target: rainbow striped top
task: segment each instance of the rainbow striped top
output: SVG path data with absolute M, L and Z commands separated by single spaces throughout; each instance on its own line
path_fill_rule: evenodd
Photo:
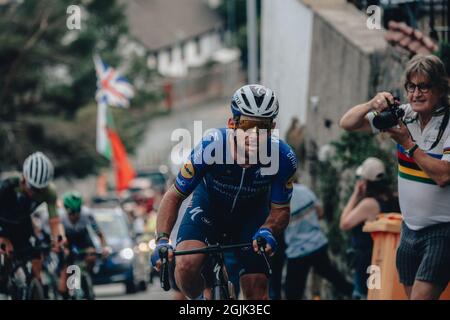
M 398 185 L 400 208 L 405 222 L 410 229 L 417 230 L 436 224 L 450 222 L 450 184 L 442 188 L 423 171 L 413 158 L 408 157 L 401 146 L 397 146 L 398 170 Z M 443 120 L 445 112 L 445 108 L 438 108 L 435 112 L 427 125 L 422 129 L 420 125 L 419 117 L 409 104 L 400 106 L 405 112 L 404 119 L 411 135 L 421 150 L 425 152 L 431 157 L 444 161 L 450 161 L 450 125 L 448 125 L 437 145 L 430 149 L 438 136 L 439 129 Z M 371 124 L 374 133 L 380 132 L 372 125 L 374 114 L 368 113 L 367 118 Z
M 417 165 L 413 158 L 408 157 L 405 153 L 403 146 L 398 145 L 397 148 L 398 168 L 398 172 L 399 176 L 405 179 L 429 184 L 436 185 L 436 183 Z M 426 153 L 430 156 L 437 159 L 442 159 L 443 154 Z M 449 151 L 450 153 L 450 148 L 447 148 Z

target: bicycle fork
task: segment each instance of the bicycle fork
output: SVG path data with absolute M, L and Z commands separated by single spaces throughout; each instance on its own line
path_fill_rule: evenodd
M 224 258 L 222 254 L 214 254 L 214 263 L 213 272 L 214 276 L 213 291 L 213 300 L 226 300 L 230 299 L 232 300 L 236 300 L 235 289 L 234 291 L 234 286 L 231 281 L 229 281 L 228 275 L 226 269 L 224 265 Z

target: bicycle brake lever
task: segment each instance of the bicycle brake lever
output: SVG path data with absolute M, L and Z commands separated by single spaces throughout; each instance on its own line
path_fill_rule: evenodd
M 170 290 L 168 260 L 168 248 L 166 247 L 161 247 L 159 250 L 159 254 L 161 262 L 160 277 L 160 281 L 161 287 L 164 291 L 168 291 Z
M 260 254 L 263 256 L 264 260 L 265 260 L 269 275 L 272 275 L 272 270 L 265 251 L 265 247 L 267 243 L 265 239 L 264 238 L 259 236 L 257 239 L 256 239 Z
M 0 265 L 3 266 L 5 265 L 5 255 L 3 254 L 1 254 L 0 259 Z M 3 242 L 0 246 L 0 249 L 6 253 L 6 246 Z
M 272 273 L 272 270 L 266 254 L 267 253 L 263 252 L 262 255 L 263 256 L 266 263 L 266 264 L 268 271 L 268 272 L 271 277 Z
M 256 239 L 258 248 L 260 253 L 265 253 L 265 248 L 267 243 L 265 239 L 263 237 L 259 236 Z

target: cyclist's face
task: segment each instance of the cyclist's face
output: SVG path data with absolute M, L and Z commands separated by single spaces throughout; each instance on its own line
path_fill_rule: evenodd
M 22 178 L 22 184 L 23 188 L 22 188 L 24 192 L 27 196 L 31 198 L 36 195 L 42 192 L 43 189 L 39 189 L 32 186 L 24 179 L 26 178 Z
M 237 147 L 245 150 L 245 155 L 246 159 L 251 159 L 252 157 L 256 157 L 258 150 L 258 145 L 265 143 L 270 135 L 270 131 L 275 127 L 275 123 L 270 119 L 261 118 L 245 116 L 241 116 L 238 122 L 231 119 L 229 121 L 232 127 L 236 128 L 236 137 Z
M 66 209 L 68 214 L 69 220 L 73 223 L 79 220 L 80 216 L 80 212 L 72 211 L 70 209 Z

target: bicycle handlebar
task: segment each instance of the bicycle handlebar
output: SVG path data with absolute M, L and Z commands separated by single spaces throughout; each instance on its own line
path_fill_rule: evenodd
M 196 254 L 210 254 L 219 252 L 223 252 L 228 250 L 248 248 L 252 248 L 254 244 L 250 243 L 240 243 L 242 244 L 226 245 L 219 245 L 221 244 L 211 245 L 203 248 L 187 250 L 180 251 L 174 250 L 173 251 L 174 256 L 178 256 Z M 161 287 L 165 292 L 170 290 L 168 257 L 169 253 L 169 249 L 165 246 L 164 246 L 159 249 L 159 256 L 161 261 L 160 276 L 160 281 Z M 267 266 L 269 275 L 272 275 L 272 270 L 266 254 L 265 252 L 265 248 L 267 244 L 266 240 L 262 237 L 256 237 L 257 244 L 259 251 L 259 253 L 263 256 Z
M 178 251 L 174 250 L 173 252 L 175 257 L 176 256 L 186 255 L 197 254 L 209 254 L 213 253 L 226 251 L 229 250 L 247 248 L 251 248 L 253 244 L 249 243 L 244 243 L 246 244 L 225 245 L 223 246 L 218 244 L 214 245 L 211 245 L 203 248 L 188 250 Z

